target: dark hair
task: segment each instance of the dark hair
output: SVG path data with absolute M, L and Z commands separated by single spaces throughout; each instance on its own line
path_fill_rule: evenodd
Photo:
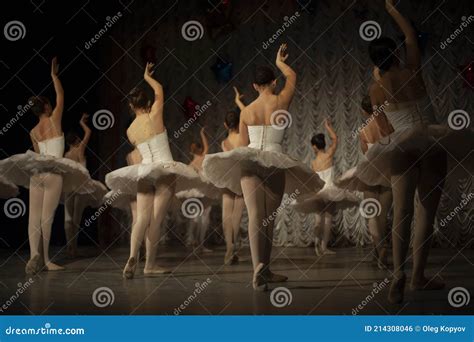
M 79 144 L 81 141 L 81 139 L 76 132 L 72 131 L 71 131 L 66 134 L 66 142 L 68 146 L 73 146 Z
M 128 95 L 129 99 L 129 102 L 133 108 L 138 109 L 147 109 L 150 105 L 150 101 L 147 94 L 146 93 L 143 89 L 137 87 L 132 89 Z
M 254 78 L 254 83 L 261 86 L 263 85 L 267 85 L 269 84 L 276 79 L 275 75 L 273 71 L 270 67 L 264 66 L 258 66 L 255 71 Z
M 238 129 L 240 120 L 240 114 L 236 112 L 232 111 L 229 111 L 226 116 L 225 119 L 225 123 L 229 129 Z
M 370 97 L 369 95 L 365 95 L 362 100 L 361 103 L 361 108 L 366 112 L 369 114 L 372 114 L 373 110 L 373 109 Z
M 40 115 L 45 113 L 45 109 L 46 105 L 50 105 L 50 102 L 48 98 L 44 96 L 33 96 L 29 98 L 28 103 L 32 103 L 31 107 L 30 108 L 31 112 L 36 116 L 40 116 Z
M 320 133 L 315 135 L 314 135 L 311 140 L 311 144 L 315 146 L 319 149 L 324 149 L 326 146 L 325 138 L 324 134 Z
M 192 142 L 190 148 L 190 152 L 193 154 L 197 154 L 202 152 L 203 148 L 202 144 L 199 142 Z
M 397 46 L 394 40 L 390 38 L 386 37 L 381 37 L 370 42 L 369 47 L 369 55 L 372 61 L 377 67 L 383 71 L 388 71 L 396 59 L 395 52 Z

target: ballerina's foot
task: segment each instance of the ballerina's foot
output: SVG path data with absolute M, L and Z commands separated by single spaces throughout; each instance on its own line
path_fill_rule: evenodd
M 253 279 L 253 287 L 255 291 L 263 292 L 268 290 L 268 287 L 266 278 L 264 274 L 265 267 L 263 263 L 260 263 L 257 267 L 254 272 Z
M 204 253 L 211 253 L 214 251 L 210 249 L 203 246 L 201 249 L 201 252 Z
M 158 266 L 154 266 L 153 268 L 145 268 L 144 270 L 144 274 L 147 275 L 159 275 L 172 273 L 170 269 Z
M 423 277 L 423 278 L 419 280 L 415 280 L 413 279 L 410 286 L 413 291 L 422 291 L 439 290 L 443 289 L 445 287 L 445 283 L 439 278 L 438 277 L 434 277 L 430 279 Z
M 390 303 L 394 304 L 398 304 L 402 302 L 403 302 L 404 296 L 404 290 L 406 279 L 406 278 L 405 274 L 401 274 L 397 276 L 395 276 L 392 280 L 391 285 L 389 290 L 388 299 Z
M 284 275 L 277 274 L 270 271 L 267 271 L 265 274 L 266 279 L 268 283 L 273 283 L 286 282 L 288 279 L 288 277 Z
M 65 270 L 65 268 L 56 264 L 52 263 L 53 262 L 48 262 L 47 264 L 46 262 L 45 269 L 48 271 L 58 271 Z
M 40 261 L 40 257 L 41 256 L 37 255 L 35 256 L 29 260 L 25 268 L 25 273 L 31 275 L 33 275 L 39 272 L 41 268 Z
M 132 279 L 134 276 L 137 265 L 137 261 L 136 258 L 133 257 L 129 259 L 123 271 L 123 278 L 128 279 Z
M 314 249 L 316 256 L 321 256 L 322 254 L 320 247 L 317 245 L 316 244 Z
M 336 253 L 336 252 L 327 248 L 321 248 L 321 251 L 322 255 L 335 255 Z
M 238 263 L 238 258 L 234 253 L 232 249 L 228 250 L 227 249 L 224 259 L 224 264 L 228 266 L 230 265 L 234 265 L 237 261 Z

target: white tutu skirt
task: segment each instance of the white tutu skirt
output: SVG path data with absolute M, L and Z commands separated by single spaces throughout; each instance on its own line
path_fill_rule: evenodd
M 62 191 L 65 192 L 77 191 L 84 194 L 88 189 L 82 187 L 91 180 L 88 170 L 78 162 L 65 158 L 60 158 L 52 156 L 39 154 L 32 151 L 27 151 L 26 153 L 14 155 L 10 157 L 0 161 L 0 174 L 13 183 L 21 187 L 29 188 L 30 184 L 30 178 L 36 174 L 47 173 L 60 174 L 63 178 L 63 184 Z
M 383 183 L 381 184 L 370 185 L 364 182 L 367 181 L 367 177 L 364 174 L 365 170 L 370 167 L 370 165 L 365 157 L 357 166 L 350 169 L 345 172 L 334 182 L 336 186 L 342 189 L 353 191 L 365 192 L 368 191 L 376 191 L 380 186 L 388 188 L 392 188 L 391 187 L 390 179 L 379 177 L 378 176 L 377 181 L 373 180 L 369 180 L 369 183 Z
M 105 180 L 107 186 L 112 190 L 120 191 L 125 194 L 133 195 L 137 195 L 138 185 L 139 182 L 146 183 L 152 185 L 156 184 L 159 179 L 166 176 L 175 175 L 176 177 L 176 184 L 180 184 L 183 180 L 190 180 L 199 178 L 199 176 L 195 170 L 190 166 L 179 162 L 174 161 L 170 162 L 155 162 L 147 164 L 138 164 L 124 167 L 113 171 L 107 174 Z
M 188 178 L 183 180 L 177 184 L 175 196 L 180 200 L 192 198 L 207 199 L 211 201 L 219 201 L 222 197 L 222 189 L 216 187 L 203 175 L 197 175 L 200 176 L 192 179 Z
M 472 170 L 474 155 L 474 132 L 467 130 L 453 130 L 446 126 L 440 125 L 419 125 L 413 128 L 397 131 L 375 144 L 367 151 L 366 156 L 367 160 L 359 164 L 355 173 L 360 180 L 367 185 L 372 186 L 380 185 L 385 186 L 390 183 L 392 172 L 392 167 L 397 167 L 397 160 L 402 160 L 408 156 L 416 160 L 420 160 L 425 156 L 439 152 L 444 153 L 462 163 L 464 167 Z M 338 182 L 339 187 L 342 184 Z
M 331 184 L 329 185 L 325 185 L 317 194 L 299 196 L 291 204 L 294 210 L 303 213 L 309 213 L 322 212 L 330 210 L 340 210 L 355 206 L 362 200 L 355 194 L 347 190 L 339 188 Z
M 103 205 L 106 206 L 111 207 L 122 210 L 127 212 L 131 210 L 130 206 L 131 202 L 136 200 L 136 195 L 132 195 L 124 193 L 120 191 L 116 191 L 112 190 L 112 191 L 107 192 L 104 196 L 102 200 Z
M 292 158 L 286 154 L 274 151 L 266 151 L 254 148 L 246 147 L 240 147 L 230 151 L 206 155 L 203 164 L 204 175 L 217 187 L 229 190 L 238 195 L 242 195 L 241 183 L 240 183 L 243 170 L 249 171 L 264 178 L 269 175 L 278 170 L 285 170 L 285 193 L 293 193 L 297 191 L 301 194 L 317 192 L 322 189 L 324 185 L 324 181 L 306 165 L 298 160 Z
M 65 204 L 64 203 L 65 199 L 72 196 L 78 196 L 80 201 L 93 208 L 101 206 L 103 202 L 104 197 L 108 191 L 108 190 L 104 184 L 96 180 L 91 179 L 80 187 L 83 191 L 74 191 L 70 193 L 63 193 L 61 199 L 61 203 Z
M 17 196 L 19 192 L 17 186 L 2 176 L 0 176 L 0 199 L 6 199 Z

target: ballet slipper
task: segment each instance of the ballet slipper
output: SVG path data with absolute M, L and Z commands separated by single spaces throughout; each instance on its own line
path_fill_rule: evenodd
M 65 267 L 60 266 L 51 262 L 49 262 L 45 264 L 45 267 L 46 271 L 58 271 L 65 270 Z
M 288 279 L 288 277 L 286 276 L 274 273 L 269 270 L 268 269 L 265 273 L 264 271 L 264 277 L 265 277 L 267 282 L 270 283 L 275 283 L 286 282 Z
M 145 268 L 144 271 L 144 275 L 159 275 L 172 273 L 170 269 L 158 266 L 154 266 L 153 268 Z
M 224 264 L 227 265 L 231 265 L 233 264 L 234 256 L 233 250 L 234 249 L 230 248 L 226 251 L 224 258 Z
M 268 286 L 267 283 L 266 278 L 264 275 L 265 269 L 265 265 L 261 262 L 256 268 L 254 272 L 252 285 L 255 291 L 263 292 L 268 290 Z
M 132 279 L 134 276 L 136 269 L 138 263 L 135 257 L 130 257 L 123 271 L 123 278 L 126 279 Z
M 27 265 L 25 267 L 25 273 L 29 275 L 33 275 L 37 273 L 41 270 L 41 260 L 40 255 L 36 255 L 28 261 Z
M 440 290 L 444 288 L 445 287 L 445 283 L 440 279 L 438 277 L 434 277 L 430 279 L 424 277 L 416 281 L 413 277 L 410 287 L 413 291 L 423 291 Z
M 336 252 L 327 248 L 325 248 L 321 247 L 321 251 L 322 255 L 335 255 L 336 253 Z
M 320 246 L 317 244 L 316 243 L 314 249 L 316 256 L 320 257 L 318 256 L 320 256 L 324 253 L 321 252 Z
M 402 302 L 403 302 L 404 296 L 404 289 L 406 280 L 406 276 L 403 272 L 399 274 L 394 276 L 394 277 L 391 282 L 391 285 L 389 291 L 388 297 L 388 301 L 393 304 L 398 304 Z
M 204 246 L 202 246 L 201 251 L 203 253 L 211 253 L 214 251 Z

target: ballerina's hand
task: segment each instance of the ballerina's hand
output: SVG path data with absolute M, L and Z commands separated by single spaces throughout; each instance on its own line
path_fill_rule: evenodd
M 332 124 L 329 118 L 326 118 L 324 122 L 325 126 L 328 128 L 332 128 Z
M 84 112 L 81 117 L 80 123 L 86 125 L 88 120 L 89 115 L 88 114 Z
M 57 57 L 55 57 L 52 59 L 51 70 L 51 76 L 55 77 L 58 76 L 59 68 L 59 64 L 57 62 Z
M 244 95 L 239 93 L 238 89 L 234 86 L 233 88 L 235 93 L 235 98 L 236 100 L 240 99 L 244 97 Z
M 388 11 L 390 11 L 390 10 L 395 8 L 394 1 L 392 0 L 386 0 L 385 2 L 385 6 Z
M 285 43 L 280 46 L 280 47 L 277 54 L 276 63 L 284 63 L 288 57 L 289 55 L 287 52 L 287 44 Z
M 378 67 L 374 66 L 373 73 L 374 78 L 376 81 L 380 81 L 381 80 L 380 69 Z
M 147 62 L 144 75 L 145 79 L 147 77 L 152 77 L 153 71 L 154 73 L 153 66 L 154 68 L 154 63 L 148 62 Z

